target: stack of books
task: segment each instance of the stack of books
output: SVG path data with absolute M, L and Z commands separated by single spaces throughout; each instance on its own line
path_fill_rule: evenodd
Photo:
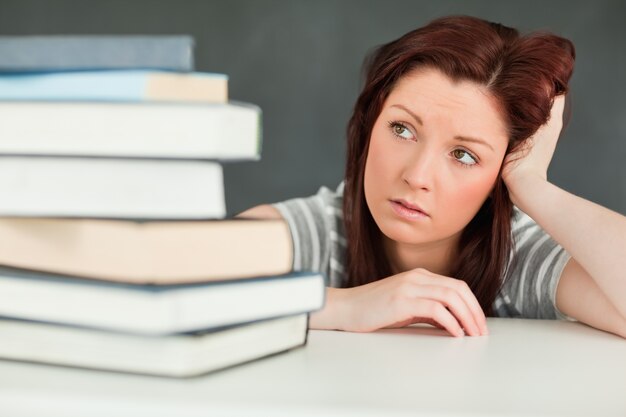
M 88 36 L 0 37 L 0 266 L 0 358 L 166 376 L 192 376 L 246 362 L 306 344 L 308 313 L 323 307 L 325 278 L 316 272 L 292 272 L 292 245 L 287 223 L 276 220 L 226 219 L 221 162 L 259 159 L 261 146 L 261 112 L 256 106 L 228 101 L 226 75 L 193 72 L 193 39 L 186 36 Z

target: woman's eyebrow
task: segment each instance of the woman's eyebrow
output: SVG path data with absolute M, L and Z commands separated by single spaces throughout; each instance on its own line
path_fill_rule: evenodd
M 486 141 L 482 139 L 473 137 L 461 136 L 455 136 L 454 139 L 459 141 L 476 143 L 481 144 L 488 147 L 493 151 L 495 151 L 493 147 Z M 395 104 L 390 106 L 391 107 L 399 108 L 407 113 L 421 126 L 423 126 L 423 122 L 419 116 L 401 104 Z
M 423 123 L 420 117 L 418 116 L 406 107 L 400 104 L 395 104 L 390 106 L 391 107 L 399 108 L 407 113 L 421 126 L 423 126 Z
M 488 147 L 493 151 L 495 151 L 494 149 L 489 143 L 482 139 L 472 137 L 460 136 L 455 136 L 454 139 L 460 141 L 478 143 L 476 144 L 481 144 Z

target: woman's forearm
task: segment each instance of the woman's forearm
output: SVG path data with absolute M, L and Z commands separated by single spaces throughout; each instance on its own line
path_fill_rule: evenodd
M 516 189 L 510 190 L 512 200 L 518 207 L 532 218 L 556 241 L 568 251 L 571 255 L 591 276 L 621 314 L 626 318 L 626 217 L 594 203 L 574 195 L 540 178 L 527 178 L 521 183 L 516 183 Z
M 327 287 L 324 307 L 322 309 L 315 312 L 310 315 L 309 326 L 311 329 L 330 330 L 342 330 L 339 322 L 342 318 L 342 314 L 339 310 L 341 304 L 340 300 L 341 292 L 346 290 L 337 288 Z

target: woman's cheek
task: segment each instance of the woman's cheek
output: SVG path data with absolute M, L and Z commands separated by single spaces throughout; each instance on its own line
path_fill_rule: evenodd
M 370 143 L 366 164 L 365 173 L 366 187 L 370 186 L 377 189 L 372 189 L 373 194 L 378 194 L 389 187 L 388 183 L 393 177 L 394 168 L 397 164 L 397 159 L 394 155 L 390 147 L 385 147 L 380 138 L 373 138 Z
M 451 206 L 467 208 L 463 211 L 469 214 L 465 215 L 469 217 L 469 221 L 476 214 L 489 195 L 495 183 L 497 176 L 497 172 L 477 176 L 468 181 L 466 180 L 463 185 L 453 197 L 457 200 Z

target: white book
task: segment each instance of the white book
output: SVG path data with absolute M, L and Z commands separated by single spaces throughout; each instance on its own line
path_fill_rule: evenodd
M 259 160 L 261 147 L 261 111 L 257 106 L 235 102 L 203 104 L 183 103 L 118 103 L 96 102 L 0 102 L 0 154 L 21 155 L 54 155 L 202 159 Z
M 106 217 L 113 218 L 223 218 L 226 214 L 222 166 L 215 162 L 196 161 L 46 157 L 0 157 L 0 216 Z
M 144 334 L 155 335 L 194 331 L 231 325 L 263 319 L 309 312 L 320 309 L 324 302 L 324 277 L 317 273 L 296 273 L 287 275 L 181 285 L 135 285 L 66 277 L 10 269 L 2 267 L 0 271 L 0 316 Z
M 24 321 L 0 319 L 0 358 L 23 361 L 174 377 L 194 376 L 250 361 L 291 349 L 305 344 L 307 335 L 307 314 L 302 314 L 212 331 L 155 337 L 109 332 Z

